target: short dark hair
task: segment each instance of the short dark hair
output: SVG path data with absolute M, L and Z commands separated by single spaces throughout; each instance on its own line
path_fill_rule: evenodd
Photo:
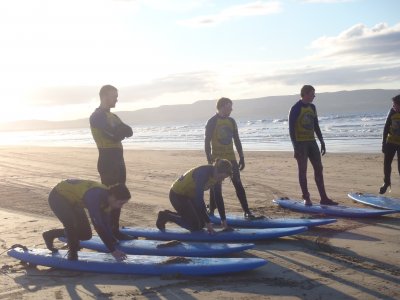
M 315 91 L 315 88 L 313 86 L 309 85 L 304 85 L 301 89 L 301 94 L 300 92 L 301 97 L 305 97 L 304 96 L 312 91 Z
M 232 176 L 233 171 L 232 170 L 232 165 L 230 161 L 226 159 L 216 159 L 215 164 L 214 164 L 216 169 L 218 173 L 224 173 L 230 175 L 228 176 Z
M 400 104 L 400 94 L 392 98 L 393 102 L 397 103 L 395 104 Z
M 117 200 L 129 200 L 131 197 L 131 195 L 128 189 L 125 184 L 116 184 L 118 185 L 111 186 L 109 189 L 109 193 L 110 195 L 114 195 Z
M 100 99 L 101 99 L 110 91 L 118 91 L 117 88 L 111 85 L 105 85 L 103 86 L 102 86 L 99 92 Z
M 231 104 L 232 102 L 232 100 L 228 98 L 224 97 L 221 98 L 217 100 L 217 104 L 216 105 L 217 109 L 219 109 L 223 106 L 227 104 Z

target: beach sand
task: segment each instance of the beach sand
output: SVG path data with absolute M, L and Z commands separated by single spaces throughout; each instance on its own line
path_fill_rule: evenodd
M 184 299 L 389 299 L 400 299 L 400 262 L 399 213 L 372 219 L 339 219 L 337 223 L 316 228 L 295 236 L 259 242 L 254 249 L 234 256 L 243 257 L 260 257 L 270 261 L 265 266 L 250 272 L 215 277 L 176 277 L 107 275 L 56 270 L 44 267 L 29 267 L 6 255 L 7 249 L 17 243 L 30 247 L 45 247 L 40 234 L 43 230 L 60 227 L 60 223 L 53 215 L 47 204 L 47 196 L 52 187 L 62 179 L 73 178 L 100 180 L 96 168 L 98 150 L 86 148 L 1 147 L 0 152 L 0 244 L 0 299 Z M 125 150 L 128 184 L 134 198 L 122 209 L 121 225 L 138 226 L 154 226 L 158 210 L 171 208 L 168 198 L 169 187 L 176 178 L 188 169 L 205 162 L 204 151 L 157 151 Z M 303 217 L 307 215 L 281 209 L 272 203 L 272 198 L 284 196 L 298 198 L 301 194 L 297 178 L 297 166 L 291 152 L 245 152 L 246 167 L 241 176 L 248 196 L 249 205 L 255 213 L 273 217 Z M 323 158 L 325 181 L 328 195 L 341 204 L 359 207 L 365 207 L 353 202 L 345 195 L 349 192 L 363 192 L 376 193 L 382 182 L 383 154 L 333 154 L 328 152 Z M 227 212 L 240 212 L 240 206 L 231 183 L 227 180 L 222 186 Z M 399 178 L 394 160 L 391 196 L 400 198 Z M 314 203 L 319 201 L 311 165 L 309 165 L 309 187 Z

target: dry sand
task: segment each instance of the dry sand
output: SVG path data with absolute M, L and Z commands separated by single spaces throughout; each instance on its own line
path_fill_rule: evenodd
M 300 235 L 257 243 L 256 248 L 236 256 L 265 258 L 270 262 L 265 266 L 250 272 L 218 277 L 175 277 L 108 275 L 63 271 L 40 267 L 28 267 L 7 256 L 6 251 L 12 244 L 19 243 L 29 247 L 44 247 L 40 232 L 46 229 L 59 227 L 59 222 L 52 214 L 47 204 L 47 195 L 51 188 L 62 179 L 73 178 L 99 180 L 96 168 L 97 150 L 81 148 L 2 147 L 0 151 L 0 245 L 0 299 L 92 299 L 251 299 L 400 299 L 400 261 L 399 214 L 371 219 L 341 219 L 336 223 L 311 230 Z M 125 157 L 128 173 L 128 185 L 133 194 L 133 199 L 123 209 L 122 224 L 133 226 L 154 226 L 157 212 L 171 207 L 168 198 L 169 187 L 175 178 L 188 169 L 205 162 L 204 152 L 200 151 L 147 151 L 125 150 Z M 255 212 L 272 217 L 303 217 L 304 215 L 284 210 L 274 205 L 271 201 L 275 196 L 285 196 L 299 198 L 301 194 L 297 179 L 297 165 L 290 152 L 246 152 L 246 167 L 242 175 L 250 206 Z M 354 191 L 376 193 L 382 181 L 382 154 L 328 154 L 323 159 L 326 186 L 329 196 L 342 204 L 364 207 L 347 199 L 346 193 Z M 225 182 L 223 187 L 227 212 L 241 212 L 231 182 Z M 399 177 L 394 167 L 391 196 L 400 197 Z M 315 202 L 319 200 L 312 174 L 312 169 L 309 165 L 309 185 L 312 198 Z

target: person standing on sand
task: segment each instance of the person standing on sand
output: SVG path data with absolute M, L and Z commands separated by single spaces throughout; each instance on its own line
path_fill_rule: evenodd
M 393 105 L 388 114 L 386 120 L 383 132 L 382 149 L 383 154 L 384 152 L 384 182 L 379 191 L 380 194 L 384 194 L 391 185 L 391 172 L 392 170 L 391 165 L 394 157 L 397 151 L 398 163 L 398 171 L 400 175 L 400 94 L 392 98 Z
M 62 181 L 55 186 L 50 193 L 48 200 L 50 207 L 55 214 L 64 225 L 64 229 L 54 229 L 47 231 L 42 234 L 48 249 L 53 252 L 57 252 L 57 249 L 52 245 L 55 238 L 66 236 L 68 239 L 68 260 L 78 260 L 79 240 L 91 240 L 92 234 L 90 224 L 84 209 L 87 208 L 90 218 L 95 229 L 101 239 L 107 247 L 112 255 L 118 260 L 124 260 L 126 257 L 125 253 L 116 249 L 117 239 L 113 236 L 110 221 L 110 216 L 112 211 L 120 209 L 131 197 L 130 192 L 124 184 L 117 185 L 109 188 L 102 184 L 97 182 L 86 180 L 71 179 Z
M 328 198 L 325 190 L 323 174 L 323 167 L 321 158 L 326 152 L 325 143 L 319 125 L 316 107 L 312 103 L 315 97 L 315 88 L 310 85 L 304 85 L 301 90 L 301 99 L 291 107 L 289 114 L 289 131 L 290 137 L 294 150 L 294 158 L 297 160 L 299 181 L 302 192 L 305 205 L 311 206 L 312 202 L 310 196 L 307 185 L 307 165 L 309 159 L 313 167 L 315 181 L 321 198 L 320 205 L 337 205 L 338 203 Z M 317 136 L 321 145 L 321 153 L 315 139 L 314 132 Z
M 238 198 L 244 212 L 244 217 L 248 219 L 256 219 L 256 218 L 249 209 L 245 190 L 241 181 L 240 173 L 245 167 L 244 155 L 241 142 L 239 137 L 238 128 L 235 120 L 230 115 L 232 111 L 232 107 L 233 103 L 231 99 L 223 97 L 218 100 L 216 105 L 217 109 L 217 113 L 211 118 L 207 122 L 205 129 L 205 151 L 208 163 L 211 164 L 217 159 L 226 159 L 231 162 L 233 171 L 232 180 Z M 210 191 L 210 199 L 209 212 L 212 216 L 216 207 L 216 202 L 223 203 L 222 188 L 222 184 L 218 182 Z M 224 208 L 217 207 L 222 221 L 225 220 L 225 213 Z M 239 156 L 239 164 L 236 159 L 233 145 L 234 143 Z
M 120 184 L 126 184 L 126 170 L 123 152 L 122 140 L 133 135 L 132 128 L 122 122 L 118 116 L 110 112 L 110 109 L 115 107 L 118 97 L 118 89 L 111 85 L 104 85 L 100 90 L 99 94 L 100 98 L 100 106 L 94 111 L 90 117 L 90 126 L 92 134 L 97 146 L 99 153 L 97 168 L 101 178 L 101 182 L 105 185 L 109 187 Z M 119 222 L 121 209 L 116 209 L 112 211 L 111 220 L 114 234 L 117 239 L 122 240 L 128 240 L 135 238 L 119 231 Z
M 164 231 L 166 222 L 172 222 L 188 230 L 193 231 L 202 230 L 205 226 L 210 234 L 215 233 L 210 221 L 204 201 L 204 191 L 220 183 L 226 178 L 232 176 L 232 165 L 228 160 L 222 159 L 217 159 L 213 165 L 203 165 L 189 170 L 174 182 L 171 187 L 169 196 L 171 204 L 177 212 L 173 212 L 168 210 L 160 211 L 157 218 L 156 225 L 159 230 Z M 230 229 L 225 220 L 221 224 L 226 231 Z

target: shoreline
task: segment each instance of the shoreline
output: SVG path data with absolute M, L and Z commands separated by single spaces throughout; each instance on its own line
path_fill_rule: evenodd
M 0 149 L 9 149 L 25 147 L 38 148 L 48 148 L 61 149 L 65 148 L 74 149 L 86 149 L 97 150 L 96 146 L 92 144 L 87 146 L 83 145 L 47 145 L 33 145 L 25 144 L 21 145 L 17 144 L 5 145 L 0 144 Z M 193 152 L 197 151 L 203 153 L 205 150 L 198 148 L 158 148 L 136 147 L 138 148 L 124 146 L 124 152 L 127 151 L 171 151 L 175 152 L 180 151 L 184 151 Z M 328 154 L 355 154 L 353 155 L 362 154 L 381 154 L 383 155 L 380 149 L 373 151 L 346 151 L 342 150 L 338 151 L 329 151 L 329 147 L 327 153 Z M 250 154 L 253 152 L 265 152 L 269 153 L 273 152 L 282 153 L 293 153 L 293 149 L 281 149 L 283 150 L 275 149 L 268 150 L 264 149 L 254 149 L 248 150 L 244 149 L 245 156 L 248 156 L 245 154 Z M 393 159 L 396 160 L 397 156 Z

